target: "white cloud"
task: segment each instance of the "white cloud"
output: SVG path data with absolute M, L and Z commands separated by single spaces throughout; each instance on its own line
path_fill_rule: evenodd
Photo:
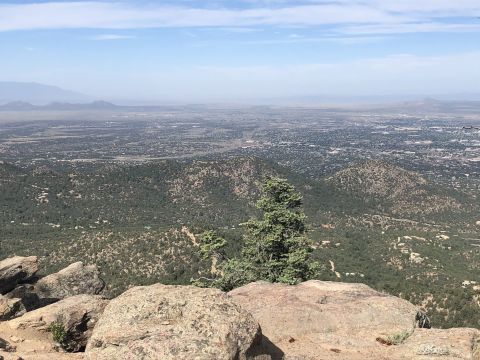
M 402 16 L 394 16 L 377 9 L 360 5 L 352 5 L 345 10 L 345 6 L 336 4 L 282 7 L 277 9 L 255 8 L 241 10 L 225 9 L 208 9 L 166 6 L 153 6 L 149 7 L 123 3 L 91 2 L 55 2 L 49 3 L 6 5 L 0 5 L 0 30 L 6 31 L 11 30 L 54 28 L 112 28 L 185 27 L 206 27 L 210 26 L 223 27 L 238 27 L 260 25 L 315 25 L 345 23 L 370 23 L 374 22 L 389 23 L 401 21 Z
M 110 34 L 98 34 L 100 35 L 95 35 L 89 38 L 89 39 L 97 41 L 103 41 L 120 40 L 131 39 L 135 37 L 130 35 Z
M 374 43 L 382 41 L 388 39 L 388 37 L 380 36 L 335 36 L 313 37 L 303 37 L 300 35 L 295 34 L 291 34 L 285 38 L 274 39 L 258 40 L 244 41 L 240 43 L 247 44 L 263 44 L 267 45 L 276 44 L 298 44 L 305 43 L 303 44 L 314 43 L 334 43 L 346 45 Z
M 477 24 L 458 24 L 436 23 L 433 22 L 429 23 L 413 23 L 364 25 L 346 26 L 339 29 L 339 32 L 352 35 L 383 34 L 394 34 L 417 33 L 436 32 L 434 33 L 457 32 L 480 32 L 480 22 Z
M 31 3 L 27 4 L 0 4 L 0 31 L 33 29 L 82 28 L 113 29 L 122 29 L 164 27 L 201 27 L 244 28 L 267 25 L 278 26 L 309 26 L 328 25 L 341 27 L 348 26 L 349 31 L 354 31 L 356 26 L 363 25 L 357 30 L 368 33 L 370 25 L 373 33 L 381 31 L 382 27 L 388 32 L 406 32 L 407 27 L 421 31 L 440 31 L 450 29 L 470 31 L 477 30 L 476 25 L 468 26 L 458 19 L 464 17 L 472 19 L 480 15 L 480 0 L 401 0 L 366 0 L 348 1 L 344 0 L 304 2 L 262 1 L 243 9 L 222 7 L 197 8 L 193 7 L 160 5 L 149 5 L 132 2 L 102 2 L 92 1 Z M 447 25 L 437 23 L 443 18 L 448 18 L 457 16 L 457 22 Z

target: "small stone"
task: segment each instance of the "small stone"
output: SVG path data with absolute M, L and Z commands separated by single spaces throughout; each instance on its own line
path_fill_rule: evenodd
M 24 341 L 24 339 L 17 337 L 12 335 L 10 338 L 11 341 L 15 343 L 19 343 Z

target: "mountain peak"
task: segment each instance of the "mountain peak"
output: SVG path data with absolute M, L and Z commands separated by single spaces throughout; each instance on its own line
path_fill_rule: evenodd
M 34 104 L 47 104 L 53 102 L 86 102 L 91 100 L 91 97 L 74 91 L 68 90 L 55 86 L 31 82 L 22 82 L 0 81 L 0 104 L 15 102 L 26 102 Z

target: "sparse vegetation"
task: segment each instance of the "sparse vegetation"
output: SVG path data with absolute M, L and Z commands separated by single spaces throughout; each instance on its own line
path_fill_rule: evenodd
M 413 331 L 409 331 L 405 330 L 405 331 L 400 332 L 387 337 L 387 342 L 393 345 L 398 345 L 402 344 L 412 335 Z
M 65 344 L 66 339 L 67 341 L 67 333 L 63 324 L 59 322 L 53 322 L 49 325 L 48 330 L 52 335 L 53 340 L 61 346 L 63 347 Z

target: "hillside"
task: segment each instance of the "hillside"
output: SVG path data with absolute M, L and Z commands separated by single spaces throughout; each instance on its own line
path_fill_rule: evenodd
M 273 171 L 273 167 L 254 158 L 238 158 L 227 161 L 163 161 L 138 165 L 90 165 L 60 168 L 38 167 L 30 169 L 23 169 L 6 163 L 0 164 L 0 174 L 2 174 L 2 204 L 8 204 L 0 223 L 7 224 L 13 222 L 41 226 L 47 223 L 60 223 L 64 226 L 93 226 L 101 224 L 138 226 L 179 223 L 236 223 L 246 216 L 249 203 L 252 203 L 258 191 L 258 184 L 265 175 Z
M 372 209 L 388 214 L 410 218 L 413 220 L 435 218 L 456 214 L 463 214 L 478 210 L 478 205 L 468 200 L 466 196 L 458 192 L 449 190 L 431 183 L 419 174 L 382 161 L 368 161 L 350 166 L 326 179 L 331 184 L 337 189 L 344 192 L 368 205 Z
M 427 308 L 436 326 L 480 326 L 477 319 L 470 315 L 478 310 L 479 289 L 475 282 L 480 276 L 480 252 L 478 246 L 478 205 L 459 191 L 439 186 L 419 174 L 382 162 L 370 162 L 353 164 L 328 177 L 311 181 L 287 169 L 254 157 L 243 157 L 218 160 L 166 160 L 134 165 L 86 163 L 26 168 L 0 163 L 0 224 L 2 228 L 0 240 L 0 257 L 35 254 L 41 258 L 42 272 L 56 271 L 73 262 L 97 263 L 108 285 L 107 294 L 118 295 L 131 284 L 146 285 L 161 282 L 168 284 L 186 284 L 201 271 L 208 271 L 211 264 L 201 260 L 198 254 L 197 235 L 206 229 L 217 228 L 230 241 L 227 250 L 232 255 L 241 247 L 242 222 L 258 213 L 253 205 L 259 194 L 258 185 L 267 174 L 276 174 L 288 178 L 304 196 L 304 205 L 312 238 L 316 248 L 313 255 L 324 267 L 318 278 L 349 282 L 364 282 L 376 289 L 400 296 Z

